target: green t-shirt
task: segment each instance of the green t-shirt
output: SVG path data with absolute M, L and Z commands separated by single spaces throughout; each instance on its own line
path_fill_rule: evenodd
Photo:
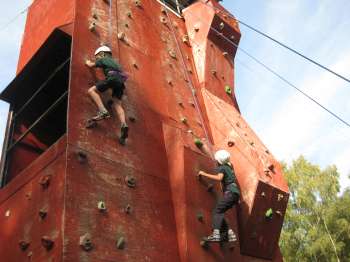
M 233 168 L 229 165 L 227 164 L 223 164 L 225 165 L 219 165 L 215 170 L 217 174 L 222 173 L 224 176 L 221 182 L 222 184 L 223 191 L 230 191 L 239 195 L 240 195 L 240 191 L 237 184 L 237 180 L 235 176 Z
M 104 73 L 106 77 L 107 78 L 111 78 L 108 76 L 108 72 L 111 71 L 122 71 L 122 69 L 120 65 L 111 57 L 102 57 L 104 58 L 97 59 L 95 63 L 96 67 L 101 68 L 102 68 Z

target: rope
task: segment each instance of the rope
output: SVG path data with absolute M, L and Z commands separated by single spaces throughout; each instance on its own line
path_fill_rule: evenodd
M 327 108 L 315 99 L 300 89 L 278 73 L 276 72 L 268 66 L 255 57 L 232 41 L 220 32 L 215 28 L 201 18 L 195 15 L 192 15 L 201 21 L 205 24 L 210 25 L 210 29 L 217 33 L 217 35 L 221 37 L 239 50 L 241 51 L 257 63 L 263 67 L 268 71 L 293 88 L 318 106 L 327 112 L 335 118 L 347 126 L 350 127 L 350 123 L 345 120 L 329 109 Z M 206 4 L 207 6 L 212 7 L 210 6 Z
M 187 67 L 185 61 L 185 59 L 177 39 L 170 15 L 169 14 L 167 9 L 165 9 L 166 15 L 169 20 L 170 25 L 172 33 L 174 39 L 179 53 L 180 53 L 181 57 L 181 61 L 183 66 L 185 79 L 188 84 L 187 85 L 190 89 L 194 102 L 195 107 L 198 113 L 207 141 L 209 145 L 210 155 L 212 159 L 213 157 L 213 146 L 210 139 L 209 140 L 209 135 L 206 126 L 204 122 L 203 116 L 201 111 L 199 105 L 197 98 L 195 94 L 195 89 L 192 82 L 192 79 L 190 78 L 186 69 Z M 161 0 L 165 6 L 166 6 L 166 3 L 162 0 Z

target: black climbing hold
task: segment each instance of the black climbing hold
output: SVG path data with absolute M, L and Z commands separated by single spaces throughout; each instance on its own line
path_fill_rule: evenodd
M 50 250 L 52 249 L 54 245 L 54 241 L 49 237 L 48 236 L 44 236 L 41 238 L 41 242 L 44 248 L 49 251 Z
M 137 187 L 136 186 L 136 178 L 132 176 L 129 175 L 125 177 L 125 181 L 128 187 L 133 188 Z
M 89 233 L 87 233 L 81 236 L 80 237 L 79 244 L 83 250 L 88 251 L 92 250 L 93 246 L 91 239 L 91 237 Z

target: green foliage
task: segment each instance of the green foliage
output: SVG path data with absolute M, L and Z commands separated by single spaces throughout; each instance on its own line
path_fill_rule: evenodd
M 339 175 L 336 166 L 330 166 L 323 170 L 319 167 L 308 162 L 302 155 L 289 166 L 283 164 L 284 171 L 290 190 L 290 197 L 280 241 L 281 250 L 285 261 L 350 261 L 350 190 L 345 191 L 342 195 L 339 195 L 340 186 L 338 181 Z

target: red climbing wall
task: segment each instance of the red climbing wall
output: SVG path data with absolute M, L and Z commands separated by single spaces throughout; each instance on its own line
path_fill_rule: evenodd
M 283 179 L 279 165 L 241 116 L 234 94 L 234 58 L 240 34 L 237 24 L 216 1 L 197 2 L 186 9 L 182 18 L 155 0 L 94 0 L 48 1 L 36 0 L 29 14 L 18 70 L 22 68 L 53 29 L 73 21 L 71 32 L 73 40 L 69 92 L 67 134 L 23 171 L 0 192 L 0 227 L 7 226 L 6 230 L 0 230 L 0 241 L 7 243 L 0 247 L 0 255 L 6 262 L 22 261 L 28 256 L 34 261 L 218 261 L 282 261 L 278 241 L 288 198 L 288 187 Z M 118 145 L 119 122 L 112 111 L 112 118 L 99 123 L 97 127 L 90 129 L 85 128 L 87 119 L 96 113 L 96 108 L 85 93 L 101 74 L 84 66 L 85 59 L 92 57 L 94 50 L 101 44 L 109 44 L 129 76 L 124 102 L 130 129 L 130 136 L 125 147 Z M 239 241 L 233 250 L 227 245 L 212 245 L 208 250 L 200 246 L 200 239 L 211 231 L 211 210 L 220 193 L 218 186 L 211 187 L 208 181 L 195 179 L 200 168 L 210 172 L 215 165 L 211 158 L 214 151 L 220 147 L 230 151 L 242 194 L 241 205 L 228 213 L 227 219 L 237 233 Z M 49 187 L 43 188 L 37 181 L 47 174 L 51 174 Z M 39 32 L 33 29 L 42 16 L 48 21 Z M 50 248 L 40 239 L 45 235 L 55 244 Z M 37 214 L 43 207 L 47 212 L 47 217 L 42 218 Z M 193 143 L 196 138 L 204 144 L 200 149 Z M 265 212 L 272 209 L 272 218 L 266 219 Z M 107 208 L 103 212 L 97 208 L 101 202 Z M 28 192 L 32 192 L 31 201 L 26 197 Z M 104 101 L 108 103 L 108 95 L 103 95 Z M 230 45 L 225 38 L 235 43 Z M 84 237 L 90 241 L 83 243 Z

